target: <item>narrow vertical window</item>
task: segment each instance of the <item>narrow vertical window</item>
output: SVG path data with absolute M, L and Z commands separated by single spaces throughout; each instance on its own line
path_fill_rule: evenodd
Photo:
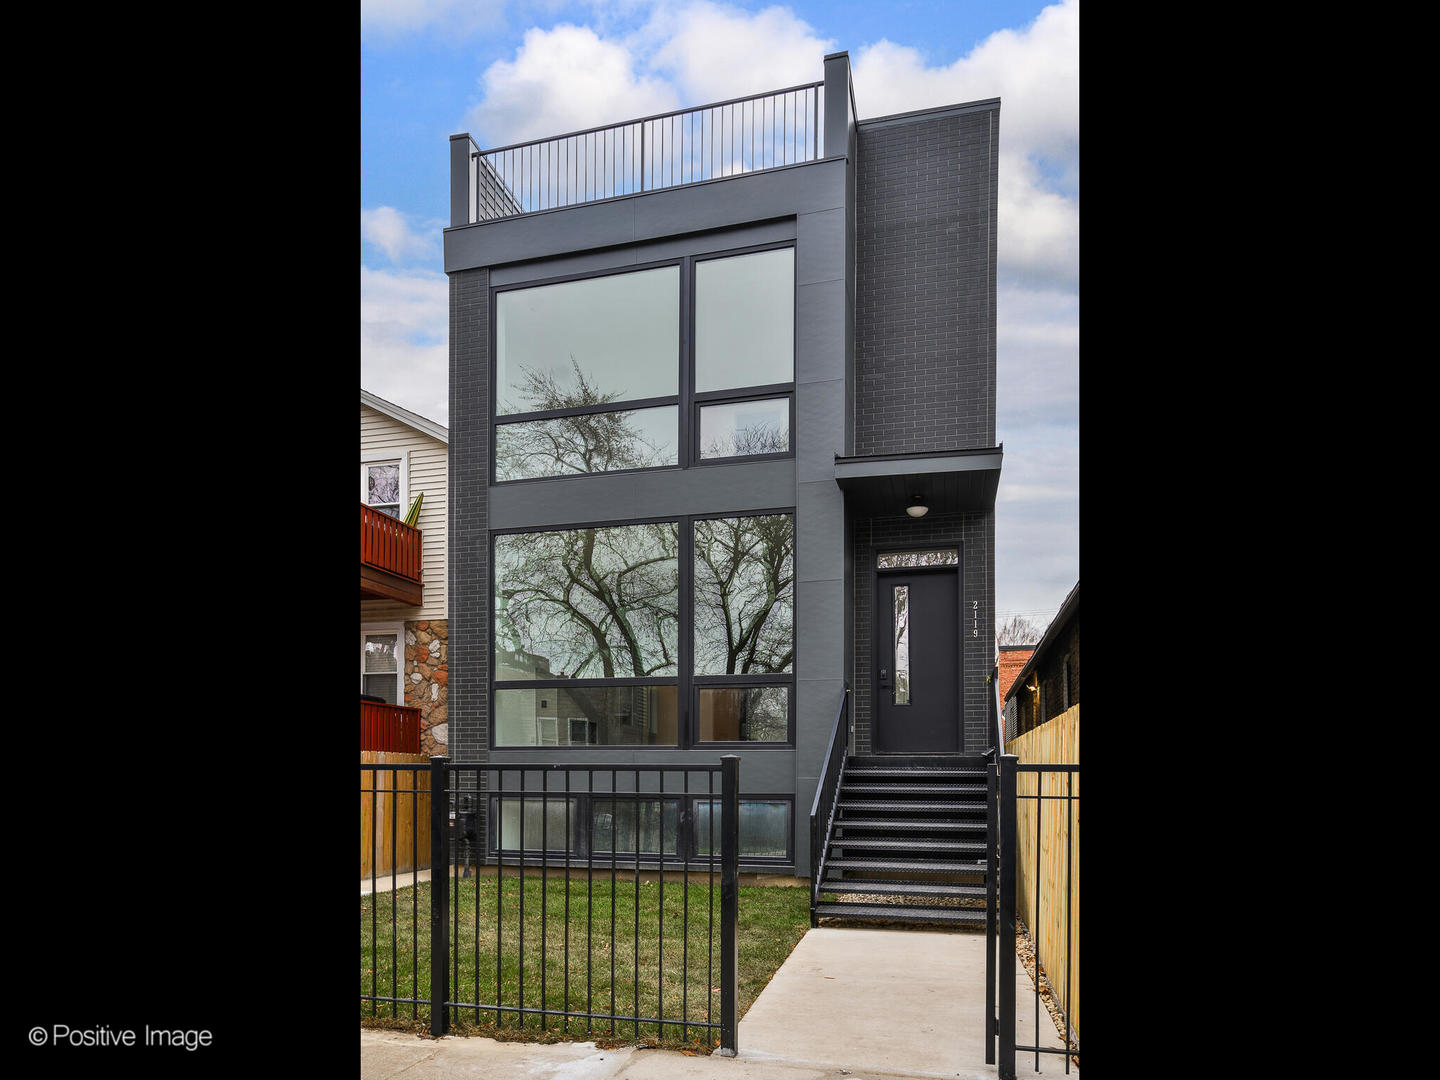
M 894 664 L 893 704 L 907 706 L 910 702 L 910 665 L 908 632 L 909 616 L 909 603 L 908 586 L 901 585 L 893 587 Z

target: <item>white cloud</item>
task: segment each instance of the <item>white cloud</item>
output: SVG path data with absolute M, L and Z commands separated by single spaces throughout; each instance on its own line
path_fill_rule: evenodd
M 681 106 L 675 88 L 660 77 L 638 73 L 634 57 L 623 43 L 602 39 L 590 28 L 563 24 L 550 30 L 528 29 L 514 59 L 493 62 L 480 77 L 485 99 L 467 114 L 466 121 L 482 146 L 495 146 L 544 137 L 677 108 Z
M 701 0 L 681 8 L 660 8 L 642 33 L 646 39 L 659 42 L 650 61 L 652 68 L 669 73 L 678 86 L 686 105 L 697 105 L 819 80 L 822 59 L 826 53 L 836 51 L 835 39 L 822 37 L 787 8 L 774 6 L 752 14 L 736 8 Z
M 362 209 L 362 238 L 382 251 L 389 261 L 397 265 L 413 259 L 438 258 L 439 246 L 437 239 L 440 223 L 428 222 L 429 234 L 416 232 L 403 213 L 393 207 L 381 206 L 370 210 Z
M 439 33 L 462 36 L 503 26 L 506 0 L 361 0 L 361 35 L 370 38 L 394 39 L 420 33 Z
M 999 30 L 947 67 L 928 68 L 918 50 L 884 40 L 861 49 L 853 61 L 853 81 L 862 118 L 993 97 L 1002 97 L 1001 146 L 1004 150 L 1053 158 L 1073 157 L 1078 149 L 1079 1 L 1066 0 L 1043 10 L 1032 25 L 1021 30 Z
M 448 282 L 444 273 L 419 271 L 378 271 L 361 266 L 361 388 L 444 425 L 448 423 Z
M 853 81 L 862 118 L 996 97 L 1001 98 L 1000 122 L 997 260 L 1001 279 L 1012 278 L 1038 285 L 1075 285 L 1078 277 L 1078 70 L 1079 0 L 1067 0 L 1044 9 L 1029 28 L 997 31 L 966 55 L 945 66 L 928 68 L 919 50 L 884 40 L 861 49 L 853 61 Z

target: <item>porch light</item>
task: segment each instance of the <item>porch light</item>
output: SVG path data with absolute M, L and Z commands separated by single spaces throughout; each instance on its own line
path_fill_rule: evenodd
M 929 509 L 921 495 L 917 494 L 912 496 L 911 502 L 906 511 L 910 516 L 917 519 L 926 515 Z

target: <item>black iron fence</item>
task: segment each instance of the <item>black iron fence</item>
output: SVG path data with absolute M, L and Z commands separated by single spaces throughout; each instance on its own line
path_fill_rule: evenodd
M 823 158 L 824 82 L 803 85 L 473 153 L 469 182 L 472 199 L 469 221 L 481 221 L 691 183 Z
M 543 1032 L 702 1036 L 726 1055 L 735 1053 L 738 877 L 738 757 L 728 754 L 717 764 L 684 767 L 534 763 L 468 764 L 433 758 L 428 769 L 430 881 L 412 871 L 406 897 L 398 894 L 405 875 L 393 876 L 388 896 L 371 888 L 368 938 L 361 941 L 371 987 L 360 996 L 373 1015 L 415 1019 L 424 1011 L 432 1034 L 443 1034 L 458 1020 Z M 421 930 L 422 910 L 428 918 L 428 933 Z
M 1002 1080 L 1014 1080 L 1016 1053 L 1034 1053 L 1037 1072 L 1041 1054 L 1065 1054 L 1065 1072 L 1079 1056 L 1079 1046 L 1072 1041 L 1073 1018 L 1078 1007 L 1078 973 L 1073 967 L 1072 935 L 1076 927 L 1074 875 L 1078 864 L 1079 764 L 1021 764 L 1015 755 L 1001 755 L 987 769 L 992 814 L 998 814 L 999 844 L 992 846 L 989 880 L 993 882 L 998 858 L 998 889 L 991 887 L 993 917 L 987 919 L 987 1016 L 995 1017 L 995 1034 L 998 1038 L 998 1072 Z M 1034 953 L 1034 1017 L 1035 1045 L 1017 1045 L 1015 983 L 1016 931 L 1022 858 L 1032 880 L 1027 883 L 1027 917 Z M 1063 1047 L 1040 1046 L 1042 967 L 1046 967 L 1052 997 L 1063 1012 Z M 1042 949 L 1051 944 L 1050 934 L 1062 935 L 1064 948 L 1049 948 L 1049 954 L 1063 960 L 1042 965 Z M 996 1041 L 987 1040 L 987 1064 L 995 1064 Z M 1023 785 L 1020 776 L 1033 776 L 1035 780 Z

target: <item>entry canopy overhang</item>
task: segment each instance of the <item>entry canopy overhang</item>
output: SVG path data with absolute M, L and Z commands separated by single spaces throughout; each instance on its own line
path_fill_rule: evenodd
M 931 513 L 990 511 L 994 508 L 1003 454 L 1003 445 L 995 447 L 911 454 L 835 457 L 836 484 L 845 492 L 848 507 L 869 515 L 903 515 L 914 495 L 920 495 Z

